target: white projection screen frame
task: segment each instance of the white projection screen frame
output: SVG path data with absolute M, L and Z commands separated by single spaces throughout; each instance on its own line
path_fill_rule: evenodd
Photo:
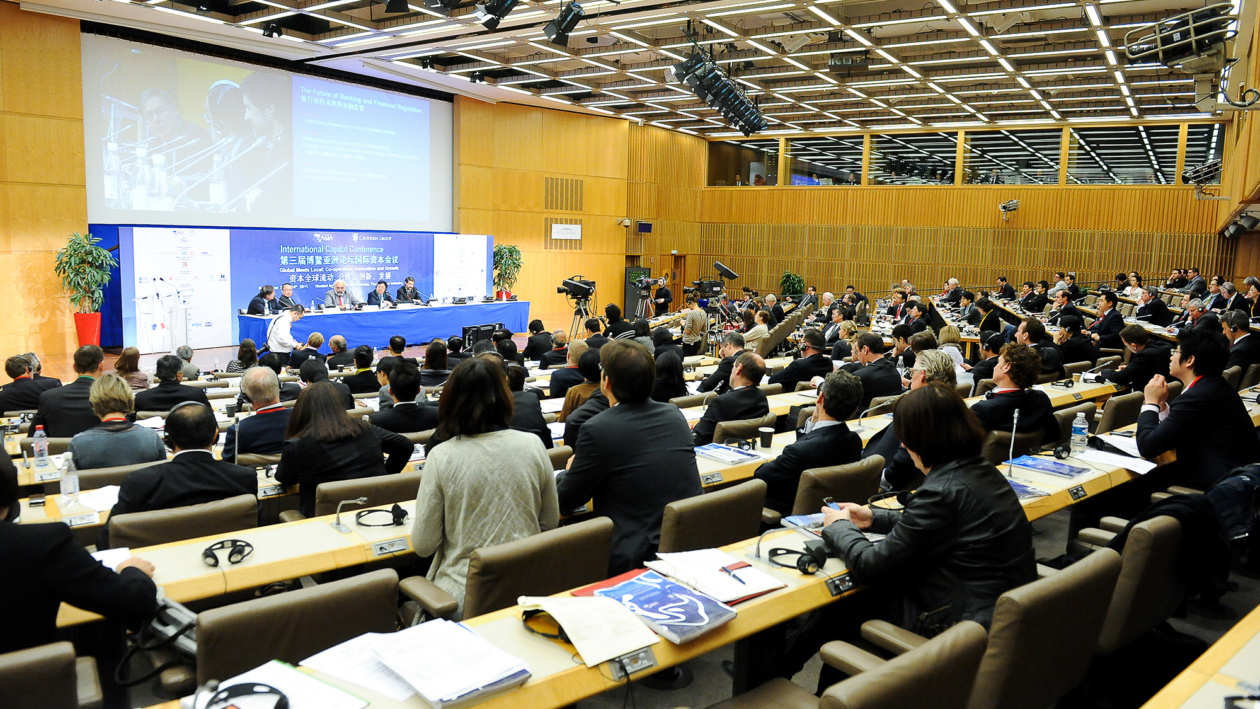
M 395 230 L 442 232 L 452 230 L 452 103 L 92 34 L 82 34 L 86 176 L 90 223 L 185 226 Z

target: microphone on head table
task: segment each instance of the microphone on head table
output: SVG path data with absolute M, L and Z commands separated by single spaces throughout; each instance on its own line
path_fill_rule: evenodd
M 1010 447 L 1008 453 L 1008 477 L 1013 477 L 1013 451 L 1015 442 L 1015 438 L 1018 432 L 1017 427 L 1020 409 L 1016 408 L 1013 413 L 1012 433 Z

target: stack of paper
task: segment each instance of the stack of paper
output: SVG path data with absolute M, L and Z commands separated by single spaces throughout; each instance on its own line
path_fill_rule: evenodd
M 1129 455 L 1136 457 L 1141 457 L 1135 437 L 1115 435 L 1113 434 L 1101 434 L 1099 438 Z
M 720 444 L 712 443 L 695 448 L 696 454 L 730 465 L 763 459 L 762 457 L 752 452 Z
M 362 709 L 368 706 L 368 702 L 303 672 L 285 663 L 274 660 L 221 683 L 218 689 L 244 684 L 263 684 L 273 687 L 283 693 L 288 701 L 288 706 L 303 709 Z M 241 701 L 240 706 L 254 706 Z M 271 704 L 259 704 L 266 707 Z
M 518 598 L 518 605 L 526 609 L 539 609 L 549 613 L 565 633 L 587 667 L 592 667 L 659 642 L 659 637 L 640 621 L 634 613 L 612 599 L 596 597 L 523 597 Z
M 546 424 L 553 440 L 559 440 L 563 439 L 564 435 L 565 424 L 562 422 L 554 422 Z
M 79 503 L 84 506 L 97 512 L 104 512 L 112 509 L 117 502 L 120 489 L 118 485 L 109 485 L 98 489 L 81 492 L 79 496 Z
M 552 399 L 545 399 L 540 402 L 540 408 L 543 413 L 560 413 L 564 406 L 565 402 L 564 398 L 554 398 Z
M 132 556 L 130 549 L 126 547 L 117 548 L 99 551 L 92 553 L 91 556 L 107 568 L 112 570 Z
M 658 560 L 648 561 L 645 565 L 649 568 L 725 603 L 733 603 L 757 596 L 785 587 L 785 583 L 717 549 L 707 549 L 686 552 L 658 554 Z M 731 569 L 729 574 L 723 569 Z
M 486 695 L 523 684 L 530 676 L 528 664 L 491 644 L 466 626 L 438 619 L 391 634 L 371 634 L 366 637 L 366 645 L 378 661 L 406 684 L 431 706 L 441 708 L 462 706 L 483 699 Z M 371 674 L 377 682 L 385 684 L 384 675 L 378 671 Z M 359 673 L 349 681 L 361 682 L 363 674 Z

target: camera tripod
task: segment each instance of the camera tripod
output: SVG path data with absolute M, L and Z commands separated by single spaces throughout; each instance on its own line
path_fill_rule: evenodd
M 577 334 L 585 330 L 585 321 L 593 316 L 590 297 L 577 297 L 574 303 L 574 314 L 569 331 L 569 343 L 573 342 Z
M 652 297 L 651 288 L 638 291 L 640 298 L 636 307 L 635 315 L 635 319 L 649 319 L 654 316 L 654 305 L 652 301 Z

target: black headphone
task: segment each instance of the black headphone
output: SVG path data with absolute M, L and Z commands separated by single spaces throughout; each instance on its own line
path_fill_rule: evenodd
M 1068 389 L 1073 388 L 1075 383 L 1073 379 L 1068 378 L 1066 379 L 1052 382 L 1049 384 L 1053 387 L 1063 388 Z
M 548 612 L 540 609 L 531 609 L 522 612 L 522 622 L 527 632 L 538 635 L 545 638 L 558 640 L 572 644 L 564 629 L 557 623 L 558 633 L 548 633 L 535 629 L 528 622 L 531 618 Z
M 249 683 L 236 685 L 214 692 L 203 709 L 233 709 L 235 703 L 229 701 L 239 697 L 265 695 L 277 697 L 273 709 L 289 709 L 289 703 L 287 697 L 279 690 L 269 685 L 258 683 Z
M 748 451 L 753 450 L 754 446 L 754 441 L 751 439 L 744 440 L 738 439 L 727 439 L 724 443 L 724 445 L 741 450 Z
M 212 567 L 219 567 L 219 560 L 215 552 L 222 549 L 229 549 L 228 560 L 230 564 L 239 564 L 254 551 L 254 547 L 249 542 L 238 539 L 227 539 L 215 543 L 203 550 L 202 557 L 205 564 Z
M 805 575 L 815 575 L 825 564 L 828 557 L 827 546 L 824 541 L 806 541 L 804 551 L 780 548 L 770 548 L 768 557 L 763 557 L 760 553 L 761 540 L 769 533 L 776 530 L 772 529 L 761 535 L 758 540 L 755 550 L 755 557 L 772 565 L 783 568 L 795 569 Z M 777 557 L 794 555 L 798 557 L 793 565 L 780 562 Z
M 381 527 L 402 526 L 408 518 L 408 512 L 396 503 L 389 510 L 377 509 L 362 510 L 356 513 L 355 518 L 356 525 L 366 527 Z M 375 514 L 386 514 L 391 515 L 390 521 L 382 523 L 369 523 L 364 521 L 364 519 Z
M 181 408 L 195 405 L 198 406 L 207 406 L 201 402 L 192 400 L 182 402 L 176 405 L 169 410 L 164 420 L 169 420 L 169 416 Z M 174 447 L 169 440 L 169 434 L 164 425 L 162 438 L 164 445 L 174 451 Z M 216 430 L 216 437 L 218 435 Z

